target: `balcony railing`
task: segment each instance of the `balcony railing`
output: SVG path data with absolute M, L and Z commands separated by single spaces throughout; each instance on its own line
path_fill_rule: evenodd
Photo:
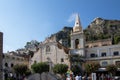
M 107 59 L 119 59 L 120 57 L 120 56 L 107 56 L 101 57 L 102 56 L 98 57 L 87 57 L 87 60 L 94 60 Z
M 70 54 L 73 55 L 82 55 L 83 57 L 84 53 L 83 55 L 84 51 L 83 50 L 77 49 L 72 49 L 74 50 L 70 50 Z

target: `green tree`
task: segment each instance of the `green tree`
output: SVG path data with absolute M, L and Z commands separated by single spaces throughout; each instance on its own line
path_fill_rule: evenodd
M 115 36 L 114 39 L 114 43 L 117 44 L 120 42 L 120 36 Z
M 96 69 L 97 71 L 99 67 L 100 69 L 100 64 L 96 62 L 86 62 L 85 65 L 85 69 L 88 74 L 92 74 L 91 73 L 96 71 Z
M 56 73 L 60 74 L 63 78 L 68 69 L 68 66 L 65 64 L 56 64 L 53 68 L 53 72 Z
M 40 73 L 41 74 L 43 72 L 48 72 L 49 70 L 49 65 L 45 62 L 39 62 L 41 63 L 36 63 L 31 66 L 32 70 L 36 73 Z
M 31 66 L 31 67 L 33 71 L 33 72 L 38 73 L 40 74 L 40 78 L 41 80 L 41 73 L 46 72 L 50 71 L 49 70 L 49 65 L 45 62 L 39 62 L 41 63 L 36 63 Z
M 28 55 L 32 58 L 34 56 L 34 52 L 29 50 Z
M 76 74 L 80 73 L 81 72 L 82 74 L 82 69 L 83 71 L 82 66 L 84 62 L 85 62 L 84 57 L 83 57 L 79 55 L 69 55 L 69 59 L 71 64 L 73 64 L 71 66 L 71 70 Z
M 118 67 L 116 68 L 120 68 L 120 64 L 115 65 Z
M 75 75 L 79 74 L 81 72 L 81 68 L 77 65 L 75 65 L 71 67 L 71 69 L 74 74 Z
M 25 74 L 29 72 L 27 71 L 31 72 L 30 71 L 27 65 L 23 64 L 18 64 L 13 67 L 15 73 L 20 76 L 27 75 Z
M 115 74 L 117 70 L 117 66 L 113 64 L 109 65 L 106 67 L 106 69 L 107 71 L 113 75 L 115 75 Z

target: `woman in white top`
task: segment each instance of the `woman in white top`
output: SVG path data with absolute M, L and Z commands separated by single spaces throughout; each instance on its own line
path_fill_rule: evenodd
M 76 74 L 75 80 L 79 80 L 79 76 L 77 75 Z

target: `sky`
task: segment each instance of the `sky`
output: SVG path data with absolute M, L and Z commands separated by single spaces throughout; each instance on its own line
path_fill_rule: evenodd
M 45 40 L 45 38 L 57 32 L 63 28 L 64 26 L 68 26 L 72 27 L 74 26 L 74 22 L 75 14 L 77 13 L 79 14 L 82 26 L 84 29 L 92 22 L 94 18 L 99 17 L 106 19 L 113 19 L 120 20 L 120 0 L 0 0 L 0 31 L 3 32 L 4 35 L 3 40 L 3 51 L 4 53 L 8 51 L 13 51 L 20 48 L 24 48 L 25 44 L 30 41 L 32 40 L 36 40 L 40 42 Z

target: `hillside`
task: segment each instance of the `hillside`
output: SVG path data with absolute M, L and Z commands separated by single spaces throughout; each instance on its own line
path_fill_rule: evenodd
M 120 42 L 120 20 L 108 20 L 100 18 L 95 18 L 90 24 L 84 31 L 84 33 L 86 37 L 86 41 L 93 41 L 105 39 L 110 39 L 108 38 L 112 39 L 114 45 L 115 44 L 116 44 Z

